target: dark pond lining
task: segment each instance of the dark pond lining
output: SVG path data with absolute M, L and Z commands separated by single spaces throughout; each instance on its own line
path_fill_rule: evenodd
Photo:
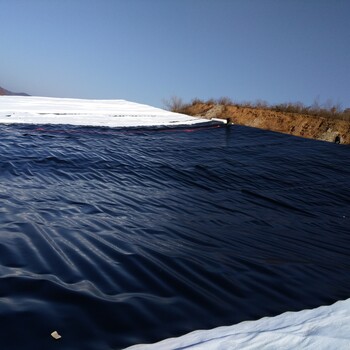
M 303 139 L 239 126 L 177 129 L 122 129 L 33 126 L 1 126 L 0 155 L 0 229 L 0 349 L 118 349 L 137 343 L 148 343 L 183 334 L 196 329 L 205 329 L 278 314 L 286 311 L 317 307 L 350 297 L 349 219 L 350 213 L 350 172 L 349 147 Z M 56 329 L 63 338 L 55 342 L 49 335 Z

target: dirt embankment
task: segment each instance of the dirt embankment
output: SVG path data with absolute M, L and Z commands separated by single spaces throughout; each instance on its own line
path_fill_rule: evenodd
M 227 105 L 215 105 L 203 103 L 199 103 L 185 107 L 181 112 L 187 114 L 194 116 L 201 116 L 207 118 L 222 118 L 227 119 L 236 124 L 254 127 L 314 139 L 345 144 L 350 144 L 350 122 L 338 119 L 311 116 L 296 113 L 278 112 L 272 110 L 266 109 L 253 108 Z

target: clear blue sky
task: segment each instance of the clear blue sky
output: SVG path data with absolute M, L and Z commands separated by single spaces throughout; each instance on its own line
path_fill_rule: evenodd
M 0 86 L 13 91 L 23 91 L 33 95 L 87 98 L 119 98 L 161 107 L 163 99 L 176 95 L 188 101 L 196 97 L 204 99 L 227 96 L 236 101 L 253 101 L 260 99 L 273 103 L 301 101 L 309 106 L 316 99 L 323 103 L 329 99 L 350 108 L 350 0 L 0 0 Z

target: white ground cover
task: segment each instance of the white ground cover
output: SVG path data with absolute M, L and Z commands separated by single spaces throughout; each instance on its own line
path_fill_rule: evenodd
M 195 331 L 181 337 L 168 339 L 155 344 L 147 345 L 142 344 L 129 347 L 128 350 L 160 350 L 183 349 L 199 350 L 258 349 L 291 349 L 319 349 L 350 349 L 350 299 L 343 301 L 339 301 L 330 306 L 323 306 L 315 309 L 296 312 L 287 312 L 278 316 L 272 317 L 266 317 L 256 321 L 246 321 L 233 326 L 221 327 L 210 330 L 203 330 Z
M 142 104 L 135 103 L 123 100 L 93 100 L 58 98 L 23 96 L 0 96 L 0 123 L 11 124 L 60 124 L 90 126 L 123 127 L 150 126 L 165 126 L 190 125 L 209 121 L 207 119 L 203 119 L 191 117 Z

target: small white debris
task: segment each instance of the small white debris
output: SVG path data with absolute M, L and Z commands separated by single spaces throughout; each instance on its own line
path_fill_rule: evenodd
M 57 331 L 53 331 L 51 334 L 52 337 L 57 340 L 61 338 L 61 336 Z

